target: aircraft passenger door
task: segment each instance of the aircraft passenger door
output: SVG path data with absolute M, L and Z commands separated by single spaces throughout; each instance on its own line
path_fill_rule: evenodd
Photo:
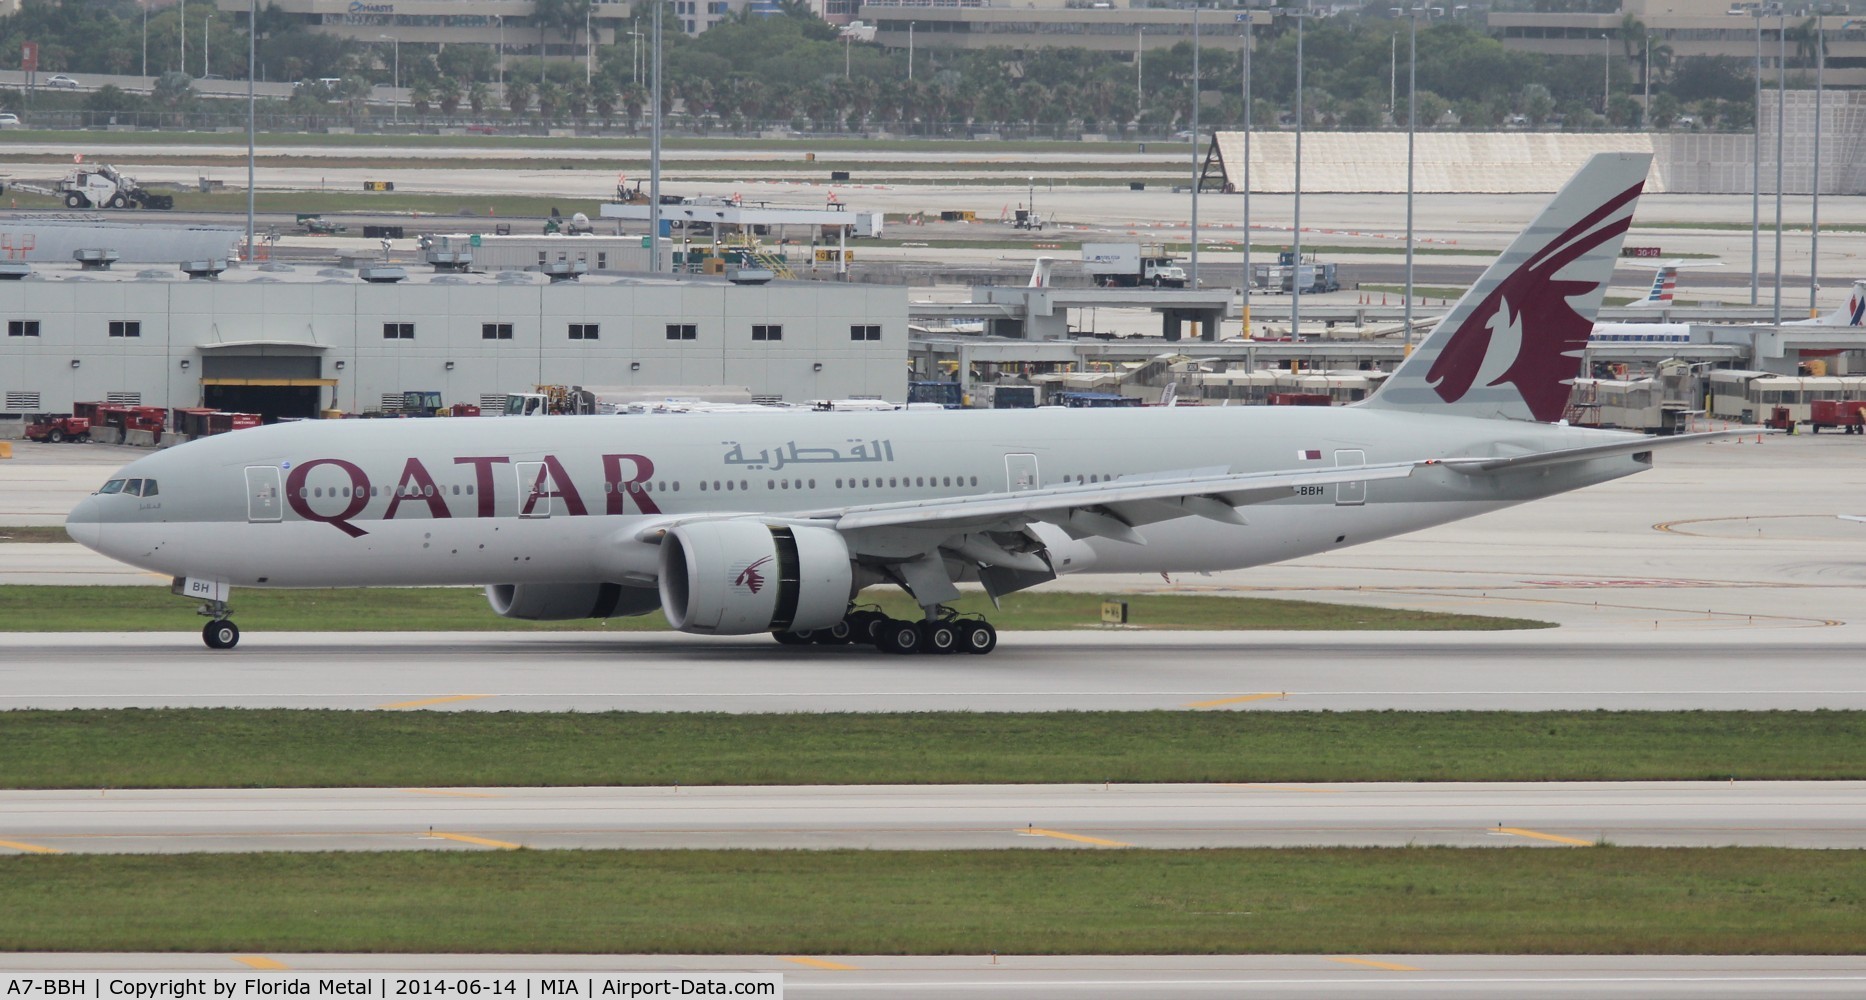
M 1336 505 L 1362 505 L 1366 502 L 1367 486 L 1366 481 L 1338 482 Z M 1365 465 L 1365 453 L 1361 450 L 1335 450 L 1335 464 L 1337 468 L 1351 468 Z
M 515 462 L 517 485 L 518 516 L 522 518 L 547 518 L 551 516 L 552 496 L 557 490 L 545 465 L 539 462 Z
M 1018 492 L 1035 489 L 1040 485 L 1037 457 L 1033 454 L 1006 454 L 1007 492 Z
M 277 467 L 246 467 L 245 476 L 249 523 L 278 522 L 282 520 L 282 499 L 281 470 Z

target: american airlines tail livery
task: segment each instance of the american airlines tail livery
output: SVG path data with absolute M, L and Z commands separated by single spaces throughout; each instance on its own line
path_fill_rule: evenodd
M 176 593 L 200 601 L 207 646 L 230 649 L 240 638 L 228 601 L 236 588 L 480 584 L 498 615 L 535 620 L 664 613 L 675 630 L 715 635 L 769 632 L 784 644 L 868 641 L 889 652 L 991 652 L 998 637 L 989 623 L 948 612 L 959 582 L 978 582 L 993 599 L 1070 573 L 1222 570 L 1264 564 L 1379 539 L 1630 475 L 1649 467 L 1654 448 L 1706 436 L 1659 438 L 1566 426 L 1561 420 L 1580 357 L 1651 163 L 1646 153 L 1595 155 L 1489 269 L 1376 394 L 1357 406 L 760 414 L 750 413 L 287 423 L 199 440 L 131 462 L 69 514 L 72 538 L 115 559 L 175 577 Z M 896 620 L 851 606 L 862 587 L 900 585 L 924 610 L 923 621 Z

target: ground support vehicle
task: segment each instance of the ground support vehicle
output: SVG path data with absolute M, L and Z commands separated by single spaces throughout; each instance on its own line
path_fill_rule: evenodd
M 1183 268 L 1165 253 L 1164 245 L 1157 244 L 1116 243 L 1084 243 L 1081 248 L 1083 264 L 1097 285 L 1104 287 L 1135 287 L 1143 285 L 1182 288 L 1187 285 L 1187 276 Z
M 65 415 L 47 415 L 27 426 L 25 436 L 32 441 L 53 443 L 70 442 L 86 442 L 90 440 L 90 422 L 87 418 Z

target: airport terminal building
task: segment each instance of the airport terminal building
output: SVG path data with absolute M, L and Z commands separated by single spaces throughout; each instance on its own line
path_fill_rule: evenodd
M 0 436 L 17 436 L 28 414 L 70 411 L 74 401 L 103 401 L 174 408 L 199 406 L 278 417 L 311 417 L 330 409 L 356 413 L 396 408 L 405 390 L 439 391 L 445 404 L 489 404 L 542 383 L 613 387 L 732 386 L 783 401 L 870 396 L 903 402 L 907 387 L 907 302 L 904 288 L 800 281 L 738 286 L 721 278 L 593 276 L 553 282 L 538 272 L 402 274 L 276 263 L 195 279 L 175 268 L 101 272 L 37 265 L 21 280 L 0 281 Z

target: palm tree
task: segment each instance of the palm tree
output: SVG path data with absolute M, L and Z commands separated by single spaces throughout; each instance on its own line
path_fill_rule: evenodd
M 482 117 L 490 101 L 490 90 L 484 82 L 475 80 L 468 86 L 465 97 L 467 102 L 475 117 Z
M 505 101 L 515 119 L 520 119 L 531 105 L 533 98 L 533 87 L 523 79 L 514 78 L 508 81 L 505 87 Z
M 565 99 L 564 90 L 552 81 L 547 81 L 536 88 L 536 100 L 539 119 L 544 126 L 549 127 L 556 119 Z
M 424 121 L 430 112 L 435 95 L 427 80 L 423 79 L 416 82 L 410 90 L 410 101 L 419 118 Z
M 450 121 L 454 118 L 462 101 L 463 93 L 460 82 L 454 77 L 442 77 L 437 85 L 436 96 L 443 115 Z

